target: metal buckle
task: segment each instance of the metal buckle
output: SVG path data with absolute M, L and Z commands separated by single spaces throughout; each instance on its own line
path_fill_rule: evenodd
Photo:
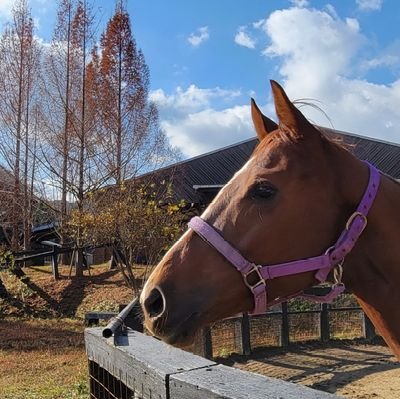
M 330 255 L 330 254 L 335 248 L 335 246 L 333 245 L 328 248 L 327 249 L 324 254 L 325 255 Z
M 252 291 L 258 286 L 261 284 L 266 285 L 266 282 L 262 275 L 260 270 L 261 268 L 261 266 L 253 264 L 251 269 L 245 274 L 243 275 L 244 281 L 247 287 Z M 258 280 L 256 283 L 252 284 L 250 284 L 248 280 L 248 276 L 252 274 L 252 273 L 256 273 Z
M 362 229 L 360 233 L 361 234 L 367 225 L 367 217 L 362 213 L 358 211 L 356 211 L 351 215 L 346 223 L 346 230 L 349 231 L 351 226 L 351 225 L 357 216 L 360 216 L 363 220 L 364 223 Z
M 332 251 L 336 249 L 335 245 L 334 245 L 332 246 L 331 246 L 325 251 L 324 255 L 330 256 Z M 336 263 L 335 267 L 338 266 L 342 267 L 344 263 L 345 259 L 344 257 L 342 258 Z

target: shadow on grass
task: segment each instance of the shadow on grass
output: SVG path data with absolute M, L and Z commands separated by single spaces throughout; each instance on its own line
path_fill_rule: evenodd
M 41 349 L 50 349 L 54 350 L 84 346 L 83 327 L 79 327 L 83 330 L 78 332 L 75 324 L 67 324 L 65 321 L 55 320 L 37 321 L 32 321 L 6 320 L 0 321 L 0 349 L 6 351 L 29 351 Z
M 116 282 L 106 281 L 120 272 L 118 269 L 112 269 L 99 274 L 90 276 L 74 277 L 70 279 L 65 276 L 61 277 L 59 281 L 67 282 L 66 287 L 57 295 L 62 299 L 58 300 L 55 299 L 39 286 L 29 279 L 25 283 L 28 287 L 45 301 L 51 311 L 60 317 L 74 317 L 86 294 L 85 290 L 90 286 L 101 286 L 114 285 Z M 142 280 L 138 279 L 138 283 Z

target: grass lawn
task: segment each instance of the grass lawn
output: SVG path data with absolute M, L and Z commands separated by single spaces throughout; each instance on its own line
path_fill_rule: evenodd
M 54 320 L 8 320 L 0 322 L 0 381 L 0 399 L 56 399 L 88 398 L 87 367 L 83 338 L 83 326 L 81 320 L 62 319 Z
M 0 399 L 88 399 L 87 366 L 84 344 L 84 314 L 91 310 L 118 311 L 118 304 L 129 303 L 133 297 L 132 291 L 127 287 L 119 270 L 110 270 L 105 266 L 98 266 L 91 268 L 91 276 L 77 277 L 68 278 L 69 267 L 60 267 L 61 279 L 54 282 L 49 266 L 24 268 L 28 280 L 23 282 L 7 271 L 0 271 L 0 276 L 10 295 L 8 299 L 0 299 Z M 143 273 L 142 269 L 138 268 L 137 273 Z

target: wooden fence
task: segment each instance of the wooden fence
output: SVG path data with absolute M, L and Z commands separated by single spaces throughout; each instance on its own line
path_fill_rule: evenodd
M 286 347 L 292 343 L 321 340 L 319 341 L 326 342 L 332 339 L 345 339 L 364 338 L 371 340 L 376 336 L 375 329 L 371 322 L 351 296 L 348 294 L 340 296 L 333 304 L 311 304 L 297 300 L 296 306 L 284 303 L 270 312 L 261 315 L 251 316 L 244 314 L 215 323 L 212 327 L 206 328 L 197 337 L 193 352 L 211 359 L 220 356 L 225 356 L 231 353 L 249 355 L 254 349 L 264 347 Z M 305 306 L 310 306 L 305 310 L 294 310 Z M 344 302 L 348 306 L 340 306 Z M 355 303 L 350 307 L 348 303 Z
M 72 252 L 73 248 L 63 248 L 55 243 L 51 243 L 54 244 L 48 249 L 42 249 L 26 251 L 14 253 L 15 259 L 15 263 L 18 265 L 22 265 L 31 260 L 36 259 L 41 259 L 47 257 L 51 257 L 51 263 L 52 273 L 55 280 L 59 280 L 59 275 L 58 258 L 60 254 Z
M 291 399 L 332 399 L 336 396 L 298 385 L 220 365 L 212 361 L 172 347 L 153 338 L 132 330 L 128 328 L 127 335 L 114 337 L 108 339 L 102 338 L 102 328 L 90 328 L 85 331 L 86 349 L 89 363 L 90 399 L 206 399 L 243 399 L 247 398 L 258 399 L 270 399 L 274 398 Z
M 48 249 L 40 249 L 25 251 L 17 252 L 13 253 L 15 264 L 21 266 L 32 260 L 37 259 L 43 260 L 49 257 L 51 260 L 51 266 L 53 278 L 58 281 L 59 277 L 59 256 L 63 254 L 72 254 L 72 258 L 73 258 L 76 250 L 76 247 L 64 247 L 57 243 L 48 241 L 44 245 L 48 246 Z M 89 254 L 86 252 L 92 250 L 99 247 L 97 246 L 90 246 L 88 247 L 83 247 L 84 254 L 84 258 Z M 70 275 L 73 265 L 73 261 L 71 258 L 70 269 Z M 88 264 L 86 263 L 89 272 L 90 274 L 90 269 Z M 4 266 L 9 267 L 9 264 Z

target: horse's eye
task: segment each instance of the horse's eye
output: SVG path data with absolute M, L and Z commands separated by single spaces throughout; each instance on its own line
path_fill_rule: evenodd
M 268 183 L 256 183 L 258 184 L 254 185 L 250 191 L 250 194 L 252 198 L 269 200 L 273 198 L 277 192 L 277 189 L 270 184 Z

